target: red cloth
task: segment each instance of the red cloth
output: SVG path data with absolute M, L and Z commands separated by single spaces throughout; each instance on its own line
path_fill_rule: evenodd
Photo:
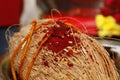
M 62 2 L 67 1 L 68 1 L 76 3 L 82 3 L 80 2 L 87 3 L 91 3 L 100 2 L 102 0 L 56 0 L 59 1 L 64 1 Z
M 4 0 L 0 1 L 0 27 L 3 26 L 8 26 L 14 24 L 19 24 L 20 17 L 22 9 L 22 2 L 23 4 L 22 0 Z
M 105 4 L 104 7 L 101 8 L 101 13 L 105 16 L 109 16 L 110 15 L 114 17 L 116 19 L 117 23 L 119 23 L 120 25 L 120 0 L 105 0 L 104 3 Z

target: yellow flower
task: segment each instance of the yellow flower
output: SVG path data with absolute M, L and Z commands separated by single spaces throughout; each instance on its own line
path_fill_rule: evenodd
M 100 26 L 105 30 L 109 30 L 115 27 L 116 23 L 115 19 L 111 16 L 109 16 L 105 18 L 103 26 Z
M 120 36 L 120 25 L 116 23 L 116 20 L 111 16 L 104 17 L 103 15 L 97 15 L 96 18 L 96 24 L 99 30 L 98 34 L 100 37 L 111 36 Z
M 101 27 L 104 23 L 105 21 L 105 17 L 102 15 L 97 15 L 96 18 L 96 24 L 99 29 L 103 28 Z
M 98 34 L 100 37 L 104 37 L 108 35 L 109 33 L 109 31 L 102 30 L 98 32 Z

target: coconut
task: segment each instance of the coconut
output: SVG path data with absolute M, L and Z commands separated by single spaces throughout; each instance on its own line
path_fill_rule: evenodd
M 24 27 L 22 27 L 20 31 L 16 33 L 10 38 L 9 43 L 10 49 L 9 47 L 10 57 L 11 69 L 13 77 L 14 80 L 18 79 L 25 80 L 118 80 L 118 74 L 117 70 L 108 53 L 104 48 L 98 41 L 82 32 L 78 27 L 70 23 L 66 20 L 42 19 L 44 20 L 34 21 L 30 24 Z

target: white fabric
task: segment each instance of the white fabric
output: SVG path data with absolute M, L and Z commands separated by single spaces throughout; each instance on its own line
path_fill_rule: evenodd
M 30 23 L 31 21 L 35 19 L 39 19 L 40 15 L 42 14 L 42 10 L 37 6 L 36 1 L 37 0 L 24 0 L 23 11 L 21 16 L 20 23 L 22 26 L 26 26 L 25 25 Z

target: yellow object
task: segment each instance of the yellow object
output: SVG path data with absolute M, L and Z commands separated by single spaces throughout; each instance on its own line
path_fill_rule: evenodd
M 113 18 L 115 17 L 109 16 L 106 17 L 102 15 L 97 15 L 96 18 L 96 24 L 99 30 L 98 34 L 100 37 L 111 36 L 120 36 L 120 24 L 117 24 L 115 19 Z

